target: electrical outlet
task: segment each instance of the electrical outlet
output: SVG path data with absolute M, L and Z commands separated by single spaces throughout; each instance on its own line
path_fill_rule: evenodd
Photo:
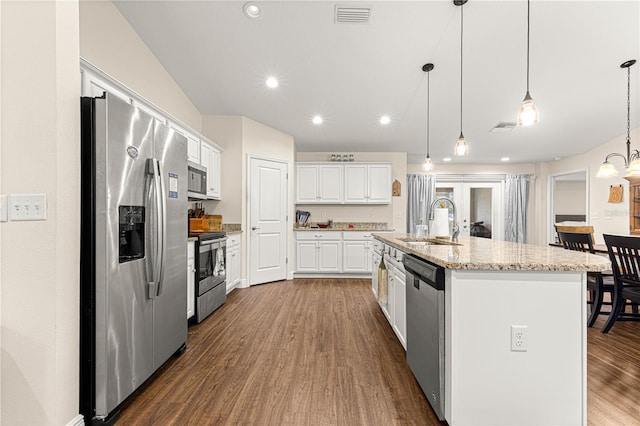
M 370 216 L 372 219 L 375 218 L 375 213 L 374 212 L 370 212 Z
M 321 217 L 324 218 L 326 217 L 326 213 L 325 211 L 321 211 Z
M 528 326 L 518 325 L 511 325 L 511 351 L 521 352 L 525 352 L 528 350 L 527 331 Z
M 22 221 L 43 220 L 47 220 L 46 203 L 46 194 L 11 194 L 9 197 L 9 219 L 12 221 Z

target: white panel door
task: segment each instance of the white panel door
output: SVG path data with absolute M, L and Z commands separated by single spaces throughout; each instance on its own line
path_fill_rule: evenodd
M 344 165 L 345 181 L 345 188 L 344 199 L 345 203 L 367 203 L 367 165 Z
M 287 201 L 287 163 L 255 158 L 249 157 L 249 221 L 249 284 L 251 285 L 287 279 L 287 272 Z

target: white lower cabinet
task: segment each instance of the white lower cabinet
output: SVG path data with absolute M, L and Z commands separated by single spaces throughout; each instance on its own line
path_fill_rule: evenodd
M 196 271 L 195 266 L 195 244 L 193 241 L 189 241 L 187 247 L 187 319 L 191 318 L 195 312 L 195 275 Z
M 372 265 L 373 239 L 371 231 L 320 231 L 316 232 L 308 231 L 297 231 L 296 236 L 296 273 L 334 273 L 357 274 L 369 274 L 374 270 L 377 274 L 377 267 Z
M 226 263 L 227 263 L 227 278 L 226 290 L 228 294 L 233 289 L 241 282 L 241 256 L 240 252 L 241 238 L 241 234 L 236 234 L 228 236 L 227 241 Z
M 387 271 L 387 303 L 379 303 L 382 310 L 403 347 L 406 351 L 406 276 L 404 267 L 402 262 L 405 253 L 393 247 L 381 244 L 380 240 L 374 240 L 373 244 L 378 246 L 380 251 L 384 254 L 384 260 Z M 378 283 L 378 267 L 381 257 L 376 251 L 372 251 L 372 262 L 374 270 L 372 272 L 372 289 L 377 299 L 377 288 L 385 283 Z
M 323 232 L 298 232 L 296 246 L 297 272 L 322 273 L 342 272 L 342 243 L 341 232 L 331 231 L 325 231 Z
M 372 237 L 371 232 L 352 231 L 343 233 L 343 251 L 344 255 L 343 262 L 343 272 L 350 273 L 367 273 L 372 271 Z

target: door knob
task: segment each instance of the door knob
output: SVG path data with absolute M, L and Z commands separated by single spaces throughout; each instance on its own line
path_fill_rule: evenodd
M 253 226 L 255 227 L 250 228 L 255 231 L 256 230 L 260 229 L 261 228 L 257 227 Z

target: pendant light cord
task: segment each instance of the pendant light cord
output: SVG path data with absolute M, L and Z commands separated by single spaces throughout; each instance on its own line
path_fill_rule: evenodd
M 628 74 L 627 95 L 627 143 L 630 144 L 630 70 L 631 66 L 627 67 Z
M 530 0 L 527 0 L 527 83 L 526 81 L 527 89 L 526 88 L 528 94 L 529 92 L 529 73 L 530 63 L 529 65 L 530 59 L 530 6 Z
M 430 127 L 430 72 L 427 72 L 427 131 L 426 135 L 427 147 L 427 157 L 429 157 L 430 139 L 429 141 Z
M 463 100 L 463 11 L 464 5 L 460 5 L 461 13 L 461 22 L 460 57 L 460 114 L 460 133 L 462 137 L 462 133 L 463 125 L 462 127 L 463 119 L 463 108 L 462 104 Z

